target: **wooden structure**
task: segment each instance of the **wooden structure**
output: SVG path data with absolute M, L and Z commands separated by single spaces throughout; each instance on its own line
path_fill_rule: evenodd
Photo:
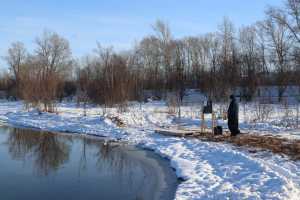
M 214 129 L 217 125 L 216 116 L 214 112 L 213 113 L 212 103 L 211 101 L 207 101 L 206 105 L 203 107 L 201 115 L 201 123 L 199 128 L 188 128 L 177 126 L 162 128 L 158 128 L 154 131 L 157 133 L 170 136 L 184 137 L 189 136 L 194 136 L 194 137 L 198 136 L 202 134 L 214 135 Z M 211 128 L 208 128 L 207 124 L 205 120 L 205 115 L 209 115 L 210 114 L 211 116 Z
M 201 116 L 201 122 L 200 129 L 201 127 L 201 132 L 206 132 L 208 131 L 208 127 L 205 120 L 205 113 L 202 113 Z M 214 112 L 212 112 L 211 115 L 211 133 L 214 133 L 214 127 L 218 126 L 217 125 L 216 117 Z
M 191 130 L 185 129 L 167 128 L 159 128 L 155 130 L 155 132 L 161 134 L 169 136 L 183 137 L 190 136 L 196 136 L 200 133 L 200 129 L 196 129 L 192 130 L 191 128 Z
M 218 126 L 217 125 L 215 113 L 213 111 L 213 105 L 211 100 L 208 100 L 206 103 L 205 107 L 204 105 L 203 107 L 201 115 L 201 131 L 202 133 L 206 132 L 208 128 L 207 129 L 207 125 L 205 121 L 205 114 L 211 114 L 211 133 L 214 133 L 214 127 Z

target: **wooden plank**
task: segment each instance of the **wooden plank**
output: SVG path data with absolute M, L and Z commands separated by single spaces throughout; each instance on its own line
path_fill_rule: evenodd
M 171 129 L 156 129 L 155 132 L 160 134 L 172 136 L 182 137 L 187 136 L 193 135 L 197 132 L 193 130 L 187 130 Z

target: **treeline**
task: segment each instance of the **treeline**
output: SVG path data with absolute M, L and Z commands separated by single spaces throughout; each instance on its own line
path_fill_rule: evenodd
M 243 97 L 247 100 L 251 100 L 255 94 L 257 87 L 265 85 L 277 85 L 279 101 L 288 85 L 300 85 L 299 79 L 300 71 L 300 0 L 285 0 L 283 8 L 269 7 L 266 11 L 265 19 L 254 24 L 237 29 L 229 19 L 225 18 L 219 26 L 217 31 L 198 36 L 192 36 L 178 39 L 173 37 L 168 24 L 158 20 L 153 26 L 153 33 L 145 37 L 130 50 L 123 52 L 116 52 L 110 47 L 102 47 L 99 43 L 92 56 L 86 56 L 79 61 L 72 58 L 71 52 L 68 41 L 55 33 L 47 32 L 35 40 L 36 48 L 32 53 L 28 52 L 22 43 L 18 42 L 12 44 L 8 51 L 6 58 L 11 70 L 11 77 L 2 76 L 0 89 L 7 89 L 12 95 L 25 101 L 30 106 L 37 106 L 46 111 L 53 111 L 56 101 L 70 95 L 76 95 L 79 102 L 92 102 L 109 106 L 117 104 L 122 105 L 131 100 L 143 100 L 145 91 L 151 91 L 158 96 L 163 96 L 169 91 L 173 92 L 181 99 L 186 88 L 197 88 L 206 93 L 211 99 L 220 100 L 226 97 L 237 88 L 241 88 Z

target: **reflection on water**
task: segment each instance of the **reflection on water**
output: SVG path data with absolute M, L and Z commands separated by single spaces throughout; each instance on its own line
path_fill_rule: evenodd
M 0 171 L 0 199 L 27 199 L 102 199 L 172 199 L 177 185 L 177 181 L 174 173 L 169 167 L 167 161 L 161 159 L 152 153 L 140 150 L 134 148 L 114 143 L 106 143 L 101 140 L 90 137 L 75 136 L 49 133 L 29 130 L 4 127 L 0 127 L 0 166 L 4 169 Z
M 57 135 L 49 133 L 34 132 L 30 130 L 26 129 L 19 129 L 13 128 L 10 132 L 6 143 L 8 146 L 9 152 L 13 159 L 19 159 L 25 161 L 28 157 L 28 156 L 32 157 L 35 163 L 34 165 L 39 173 L 46 175 L 52 171 L 55 171 L 63 164 L 69 159 L 70 149 L 70 144 L 71 138 L 63 137 L 58 137 Z

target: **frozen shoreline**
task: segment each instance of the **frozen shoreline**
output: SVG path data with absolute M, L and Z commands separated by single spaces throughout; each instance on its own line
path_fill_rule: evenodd
M 87 117 L 81 117 L 82 110 L 67 104 L 59 105 L 59 115 L 46 113 L 40 115 L 34 111 L 23 111 L 21 102 L 4 102 L 0 104 L 0 119 L 9 124 L 20 126 L 36 128 L 47 131 L 79 133 L 108 137 L 114 139 L 119 139 L 149 149 L 153 150 L 161 156 L 169 159 L 172 167 L 176 170 L 177 177 L 186 180 L 180 184 L 176 193 L 176 199 L 289 199 L 297 199 L 300 194 L 300 163 L 291 161 L 281 157 L 270 154 L 250 154 L 245 150 L 241 150 L 226 144 L 220 144 L 205 142 L 194 139 L 186 139 L 162 136 L 154 133 L 152 128 L 156 125 L 171 124 L 174 119 L 170 118 L 169 115 L 158 113 L 163 107 L 160 103 L 145 104 L 140 112 L 136 109 L 117 115 L 129 125 L 123 129 L 118 128 L 108 119 L 99 117 L 99 108 L 90 108 L 89 113 Z M 111 112 L 117 114 L 113 109 Z

